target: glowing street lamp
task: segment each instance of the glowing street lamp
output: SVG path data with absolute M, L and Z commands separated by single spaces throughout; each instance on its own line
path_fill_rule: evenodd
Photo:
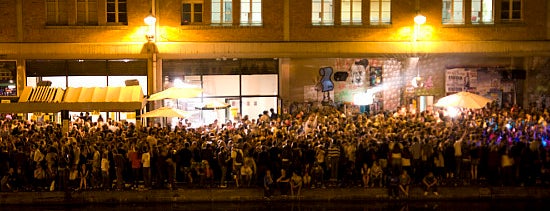
M 149 42 L 154 41 L 155 35 L 155 31 L 156 17 L 151 14 L 148 15 L 148 16 L 144 18 L 145 25 L 146 24 L 149 28 L 149 29 L 146 35 L 146 37 Z
M 417 14 L 414 18 L 415 26 L 413 38 L 413 42 L 415 45 L 415 52 L 416 50 L 416 42 L 418 38 L 419 32 L 421 28 L 420 26 L 425 23 L 426 23 L 426 18 L 425 16 L 421 14 Z M 417 71 L 417 76 L 412 79 L 411 83 L 414 88 L 421 87 L 423 86 L 422 79 L 420 76 L 419 69 L 419 57 L 415 58 L 417 61 L 416 67 Z
M 425 23 L 426 21 L 426 17 L 424 15 L 420 14 L 418 14 L 418 15 L 414 17 L 414 22 L 417 24 L 421 25 Z

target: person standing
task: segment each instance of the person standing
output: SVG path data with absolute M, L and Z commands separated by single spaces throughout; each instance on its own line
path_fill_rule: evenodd
M 141 162 L 142 163 L 143 177 L 145 188 L 147 189 L 151 188 L 151 168 L 150 170 L 151 164 L 151 157 L 148 148 L 145 148 L 143 153 L 141 157 L 142 157 Z
M 115 154 L 114 157 L 116 174 L 116 178 L 117 190 L 122 190 L 124 185 L 123 172 L 125 168 L 124 162 L 125 162 L 123 155 L 117 150 L 115 150 L 114 153 Z
M 266 172 L 263 180 L 264 190 L 264 197 L 269 198 L 273 195 L 273 191 L 274 183 L 272 175 L 270 170 L 266 170 Z
M 141 160 L 139 159 L 139 155 L 135 148 L 135 146 L 132 146 L 130 151 L 128 153 L 128 158 L 131 165 L 132 173 L 133 184 L 133 188 L 137 188 L 137 185 L 139 180 L 141 164 Z
M 102 154 L 101 165 L 101 171 L 102 175 L 103 187 L 104 190 L 108 190 L 110 188 L 111 184 L 110 183 L 109 170 L 110 164 L 109 166 L 109 161 L 107 152 L 105 152 Z

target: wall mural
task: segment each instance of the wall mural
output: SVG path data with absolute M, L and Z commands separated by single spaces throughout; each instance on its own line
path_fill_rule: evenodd
M 360 94 L 362 98 L 372 98 L 367 101 L 374 110 L 387 109 L 393 109 L 397 108 L 399 104 L 401 84 L 400 77 L 401 62 L 395 59 L 384 59 L 362 58 L 353 59 L 347 58 L 336 59 L 334 66 L 336 71 L 341 72 L 348 72 L 350 77 L 343 81 L 336 81 L 334 91 L 334 100 L 337 102 L 354 103 L 354 97 Z

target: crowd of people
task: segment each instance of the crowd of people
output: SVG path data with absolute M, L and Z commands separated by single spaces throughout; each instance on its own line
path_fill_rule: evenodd
M 546 185 L 550 184 L 550 156 L 547 145 L 550 115 L 546 110 L 524 109 L 516 107 L 501 109 L 491 105 L 477 110 L 464 110 L 456 116 L 448 116 L 445 110 L 436 109 L 420 112 L 404 108 L 372 114 L 366 113 L 353 114 L 335 106 L 320 106 L 306 110 L 277 113 L 272 109 L 252 118 L 247 116 L 221 123 L 192 127 L 184 121 L 172 127 L 162 127 L 157 124 L 146 127 L 138 127 L 131 123 L 109 120 L 94 122 L 89 118 L 78 118 L 71 122 L 67 133 L 62 133 L 62 125 L 52 122 L 39 122 L 12 118 L 3 114 L 0 121 L 0 167 L 1 191 L 61 191 L 199 188 L 264 188 L 267 198 L 274 194 L 298 195 L 306 189 L 336 187 L 388 188 L 391 197 L 408 196 L 410 186 L 418 186 L 437 195 L 437 186 L 487 185 L 502 186 L 523 186 Z

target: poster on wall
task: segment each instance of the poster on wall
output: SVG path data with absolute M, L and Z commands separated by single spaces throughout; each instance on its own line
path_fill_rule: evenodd
M 445 74 L 446 79 L 445 83 L 446 93 L 449 94 L 465 91 L 472 92 L 477 92 L 478 79 L 477 70 L 473 69 L 463 68 L 455 68 L 451 69 L 447 69 Z
M 382 83 L 382 67 L 370 67 L 370 86 L 376 86 Z
M 0 60 L 0 97 L 6 97 L 17 96 L 17 70 L 16 61 L 12 60 Z

